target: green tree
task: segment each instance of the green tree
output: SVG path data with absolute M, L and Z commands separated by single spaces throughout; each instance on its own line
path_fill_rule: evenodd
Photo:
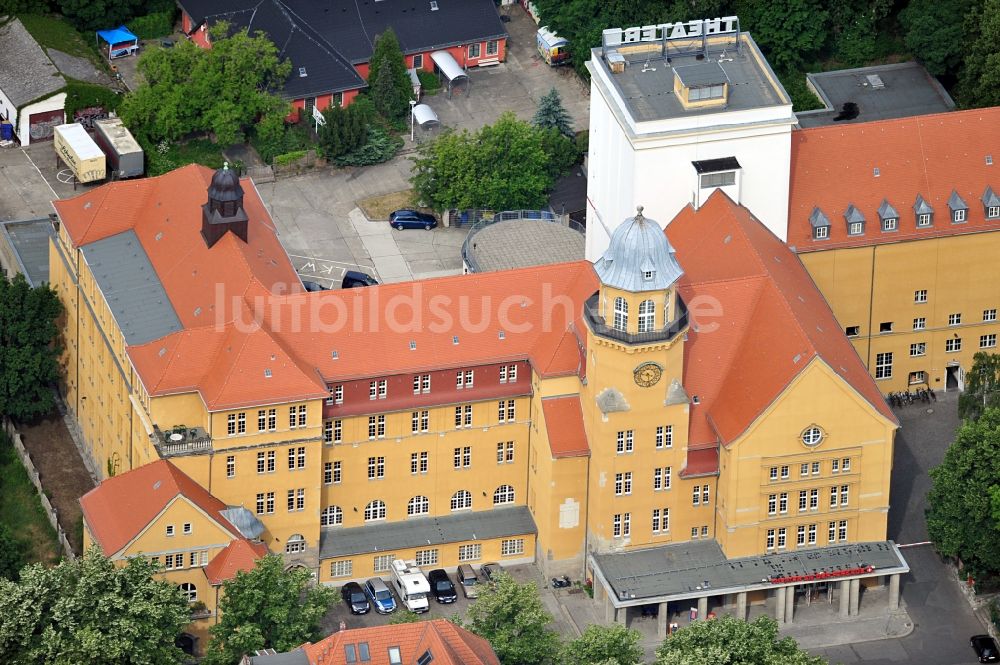
M 824 665 L 827 661 L 820 657 L 812 656 L 800 649 L 792 637 L 778 638 L 778 624 L 768 617 L 759 617 L 750 623 L 730 616 L 723 616 L 715 619 L 695 622 L 669 636 L 657 650 L 656 665 L 702 665 L 709 663 L 720 665 Z
M 848 66 L 854 67 L 870 64 L 878 52 L 879 41 L 884 39 L 888 36 L 880 33 L 879 29 L 892 6 L 892 0 L 844 0 L 830 4 L 831 27 L 834 34 L 834 59 Z
M 573 137 L 572 121 L 568 113 L 563 106 L 561 98 L 556 88 L 552 87 L 549 92 L 540 98 L 537 109 L 532 121 L 535 127 L 543 129 L 554 128 L 568 137 Z
M 959 85 L 959 99 L 964 107 L 983 107 L 1000 105 L 1000 0 L 985 0 L 981 12 L 970 12 L 964 25 L 971 31 L 978 30 L 978 35 L 966 55 Z
M 1000 482 L 996 470 L 1000 468 L 1000 408 L 990 407 L 981 413 L 977 420 L 967 420 L 960 428 L 955 440 L 947 450 L 941 465 L 930 471 L 932 486 L 928 494 L 926 516 L 929 536 L 939 551 L 946 556 L 957 557 L 975 574 L 1000 574 L 1000 524 L 993 514 L 992 497 L 997 493 Z
M 509 574 L 502 572 L 495 578 L 495 582 L 483 590 L 467 611 L 467 628 L 490 642 L 500 661 L 505 665 L 533 665 L 549 662 L 558 653 L 559 638 L 547 625 L 553 620 L 542 603 L 537 586 L 532 583 L 518 584 Z
M 24 545 L 5 524 L 0 524 L 0 578 L 17 581 L 20 570 L 27 562 L 24 553 Z
M 254 569 L 248 572 L 241 571 L 233 578 L 223 583 L 223 593 L 219 605 L 221 621 L 210 629 L 213 639 L 204 663 L 215 665 L 236 663 L 244 654 L 257 649 L 272 648 L 278 651 L 289 651 L 308 641 L 319 638 L 319 623 L 333 597 L 333 591 L 321 586 L 311 586 L 310 573 L 301 567 L 285 570 L 283 559 L 276 555 L 268 555 L 259 561 Z
M 538 130 L 540 144 L 548 160 L 548 174 L 553 182 L 559 177 L 570 170 L 580 157 L 580 153 L 575 141 L 568 137 L 557 129 L 553 127 Z
M 453 208 L 483 208 L 496 210 L 541 208 L 546 205 L 546 192 L 553 180 L 541 133 L 526 122 L 516 119 L 512 113 L 504 113 L 495 124 L 481 128 L 477 133 L 461 132 L 446 132 L 435 139 L 421 145 L 415 158 L 411 181 L 420 199 L 426 204 L 438 210 Z
M 829 38 L 829 14 L 820 0 L 740 0 L 736 5 L 736 11 L 741 20 L 741 28 L 750 32 L 767 55 L 769 61 L 777 70 L 792 71 L 800 69 L 805 59 L 815 56 Z
M 416 623 L 421 620 L 420 616 L 412 612 L 403 610 L 394 613 L 388 623 L 392 625 L 403 624 Z
M 10 281 L 0 276 L 0 414 L 19 420 L 25 420 L 50 412 L 55 404 L 50 386 L 59 378 L 60 367 L 58 360 L 60 350 L 57 344 L 58 330 L 56 322 L 63 310 L 57 295 L 48 285 L 31 288 L 22 274 L 18 274 Z
M 328 160 L 332 160 L 359 149 L 367 142 L 369 130 L 367 108 L 358 104 L 353 104 L 346 108 L 334 104 L 322 112 L 326 123 L 320 126 L 318 134 L 318 141 L 323 154 Z
M 609 626 L 597 625 L 589 625 L 579 637 L 565 644 L 560 655 L 560 661 L 566 665 L 637 665 L 643 661 L 644 651 L 639 645 L 640 633 L 619 624 Z
M 116 27 L 141 12 L 145 4 L 144 0 L 58 0 L 60 12 L 76 26 L 81 31 L 87 32 Z
M 978 352 L 974 355 L 972 368 L 965 374 L 965 389 L 959 396 L 958 411 L 960 417 L 967 420 L 977 420 L 985 409 L 990 408 L 1000 407 L 1000 355 L 983 352 Z
M 181 662 L 183 654 L 175 645 L 176 637 L 190 620 L 189 605 L 177 585 L 153 578 L 156 567 L 146 559 L 136 558 L 119 568 L 96 548 L 92 548 L 76 561 L 64 561 L 52 569 L 35 563 L 22 569 L 19 582 L 0 579 L 0 590 L 6 607 L 0 614 L 0 646 L 6 662 L 43 664 L 88 663 L 98 665 L 127 664 L 155 665 Z
M 397 37 L 390 27 L 376 37 L 371 58 L 369 62 L 369 75 L 368 84 L 371 97 L 378 113 L 391 122 L 397 122 L 404 119 L 409 111 L 409 102 L 412 98 L 412 86 L 401 49 Z
M 965 17 L 971 10 L 978 0 L 912 0 L 899 14 L 900 24 L 904 31 L 904 39 L 907 49 L 918 56 L 926 68 L 932 75 L 939 76 L 953 74 L 959 69 L 963 56 L 968 50 L 967 36 L 963 22 L 957 17 Z
M 228 26 L 221 22 L 211 29 L 212 49 L 201 49 L 192 42 L 184 40 L 171 49 L 151 49 L 140 57 L 138 68 L 147 83 L 125 96 L 120 112 L 125 122 L 154 142 L 165 140 L 175 141 L 188 134 L 199 132 L 213 132 L 218 143 L 227 145 L 243 140 L 245 130 L 261 118 L 287 110 L 287 102 L 276 94 L 292 69 L 289 61 L 281 61 L 276 46 L 261 33 L 251 37 L 244 30 L 226 38 Z

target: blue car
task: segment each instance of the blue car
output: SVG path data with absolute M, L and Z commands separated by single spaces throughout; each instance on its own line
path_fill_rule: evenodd
M 437 221 L 433 215 L 428 214 L 408 209 L 402 209 L 391 212 L 389 221 L 391 226 L 398 230 L 409 229 L 422 229 L 431 230 L 437 226 Z
M 381 578 L 371 578 L 366 581 L 364 587 L 366 593 L 371 600 L 376 612 L 383 614 L 388 614 L 393 612 L 396 608 L 394 596 L 388 587 Z

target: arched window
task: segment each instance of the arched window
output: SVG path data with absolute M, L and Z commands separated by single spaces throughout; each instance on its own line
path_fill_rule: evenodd
M 194 602 L 198 600 L 197 587 L 192 583 L 188 583 L 186 582 L 179 585 L 180 589 L 188 602 Z
M 429 499 L 425 496 L 415 496 L 409 500 L 407 508 L 407 516 L 425 515 L 429 513 Z
M 514 488 L 509 485 L 501 485 L 494 493 L 493 501 L 494 505 L 500 505 L 514 502 L 515 498 Z
M 638 317 L 638 332 L 653 332 L 655 323 L 655 305 L 653 300 L 645 300 L 640 303 Z
M 386 518 L 386 506 L 384 502 L 380 500 L 374 500 L 365 507 L 364 517 L 365 521 L 382 520 Z
M 321 527 L 338 526 L 343 524 L 343 510 L 338 506 L 328 506 L 321 511 Z
M 285 550 L 286 554 L 291 554 L 300 553 L 304 551 L 306 547 L 306 542 L 304 538 L 301 534 L 293 534 L 287 539 Z
M 472 496 L 470 492 L 466 490 L 460 490 L 451 497 L 450 507 L 452 511 L 467 509 L 471 509 L 472 505 Z
M 626 331 L 628 323 L 628 302 L 621 296 L 615 298 L 614 305 L 614 313 L 613 326 L 615 330 Z

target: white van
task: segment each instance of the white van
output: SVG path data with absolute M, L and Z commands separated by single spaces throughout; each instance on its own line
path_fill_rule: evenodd
M 428 594 L 430 593 L 430 584 L 418 566 L 414 563 L 395 558 L 392 562 L 393 584 L 402 602 L 409 610 L 415 613 L 423 613 L 429 610 Z

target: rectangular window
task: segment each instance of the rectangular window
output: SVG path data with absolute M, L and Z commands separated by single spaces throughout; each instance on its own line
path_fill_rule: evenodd
M 809 510 L 818 510 L 818 503 L 819 489 L 811 489 L 809 492 Z
M 344 561 L 335 561 L 330 563 L 330 575 L 335 578 L 344 577 L 349 577 L 353 575 L 352 568 L 353 570 L 352 560 L 346 560 Z
M 167 537 L 171 537 L 175 535 L 175 529 L 174 525 L 166 525 L 165 530 L 165 532 Z
M 805 476 L 809 475 L 809 463 L 802 463 L 800 466 L 800 474 L 801 476 Z
M 863 234 L 863 223 L 859 222 L 850 223 L 848 232 L 850 236 L 854 236 Z
M 456 389 L 464 389 L 464 371 L 459 370 L 456 374 Z
M 788 494 L 784 492 L 779 494 L 779 512 L 783 514 L 787 513 L 788 501 Z
M 986 335 L 980 336 L 980 348 L 992 348 L 996 347 L 997 335 L 995 334 L 988 334 Z
M 817 524 L 808 524 L 808 545 L 817 545 Z
M 821 463 L 819 461 L 815 461 L 813 462 L 812 463 L 812 475 L 816 475 L 820 474 Z
M 513 539 L 506 539 L 501 541 L 501 556 L 509 556 L 524 555 L 524 538 L 515 538 Z
M 339 419 L 332 421 L 334 422 L 333 431 L 333 443 L 340 443 L 342 440 L 342 421 Z
M 293 429 L 297 427 L 297 410 L 295 406 L 291 406 L 289 409 L 289 427 Z
M 926 303 L 928 299 L 928 293 L 926 289 L 923 289 L 914 291 L 914 303 Z
M 962 338 L 954 338 L 946 340 L 946 352 L 957 352 L 961 350 L 962 346 Z
M 258 493 L 256 496 L 256 514 L 259 515 L 264 514 L 265 508 L 265 497 L 264 493 Z
M 891 333 L 893 330 L 893 322 L 889 321 L 887 322 L 881 322 L 879 328 L 879 333 Z
M 459 548 L 458 558 L 459 562 L 477 561 L 481 559 L 482 555 L 482 545 L 477 543 L 473 544 L 460 545 Z
M 415 563 L 419 566 L 430 566 L 437 565 L 438 561 L 438 557 L 439 549 L 426 549 L 424 550 L 417 550 L 415 553 Z
M 926 227 L 931 225 L 932 218 L 930 213 L 923 213 L 918 215 L 917 216 L 916 226 L 920 227 Z
M 515 422 L 515 400 L 500 400 L 498 403 L 498 420 L 500 423 L 507 422 Z
M 711 173 L 700 175 L 700 188 L 703 189 L 726 186 L 731 186 L 735 184 L 735 171 L 726 171 L 728 172 Z M 696 92 L 692 88 L 691 93 Z M 690 95 L 688 99 L 693 99 Z
M 411 453 L 411 474 L 425 474 L 428 472 L 429 462 L 429 453 L 426 451 L 417 452 Z
M 342 465 L 341 461 L 333 461 L 333 476 L 332 481 L 335 485 L 341 483 L 342 479 Z
M 829 226 L 815 226 L 814 233 L 814 239 L 824 239 L 828 238 L 829 234 Z
M 838 503 L 838 486 L 834 486 L 830 488 L 830 507 L 832 508 L 837 507 Z
M 277 409 L 273 408 L 268 410 L 268 431 L 276 431 L 276 415 Z
M 776 532 L 775 529 L 768 529 L 766 532 L 766 542 L 765 546 L 766 550 L 773 550 L 775 547 L 775 536 Z
M 841 507 L 848 506 L 849 489 L 849 485 L 842 485 L 840 492 L 840 503 Z
M 426 393 L 430 392 L 431 379 L 430 374 L 423 374 L 421 375 L 414 375 L 413 382 L 413 390 L 414 394 Z
M 786 546 L 786 527 L 782 527 L 778 529 L 777 540 L 777 547 L 780 549 L 784 549 Z
M 961 223 L 966 221 L 966 209 L 957 209 L 953 211 L 953 223 Z
M 898 218 L 884 218 L 883 221 L 883 231 L 893 231 L 897 230 L 898 226 Z
M 702 486 L 702 504 L 707 506 L 710 502 L 710 485 L 706 484 Z
M 803 546 L 806 541 L 806 529 L 805 525 L 798 525 L 796 532 L 796 546 Z
M 236 434 L 236 414 L 228 414 L 227 419 L 227 435 L 231 436 Z
M 374 456 L 368 458 L 368 479 L 383 479 L 385 476 L 385 456 Z
M 423 54 L 414 54 L 412 61 L 412 68 L 419 70 L 423 68 Z
M 293 447 L 288 449 L 288 469 L 293 471 L 296 467 L 296 461 L 295 448 Z
M 654 468 L 654 491 L 666 490 L 670 489 L 672 477 L 671 467 Z
M 472 449 L 471 446 L 465 446 L 463 447 L 456 447 L 454 450 L 454 468 L 457 469 L 471 467 L 471 453 Z
M 840 460 L 838 459 L 833 459 L 831 462 L 831 472 L 834 473 L 838 473 L 839 471 L 839 466 Z
M 860 332 L 860 326 L 847 326 L 845 329 L 845 333 L 847 337 L 854 337 L 859 336 Z
M 323 430 L 323 440 L 325 444 L 330 444 L 333 440 L 333 421 L 328 420 L 324 421 Z
M 672 448 L 672 425 L 668 425 L 664 426 L 657 426 L 656 433 L 655 447 L 658 449 L 668 448 Z
M 777 494 L 770 494 L 768 497 L 767 511 L 769 515 L 776 515 L 777 511 Z
M 893 352 L 876 353 L 875 373 L 874 375 L 876 379 L 887 379 L 892 377 Z
M 841 520 L 838 524 L 838 540 L 842 543 L 847 541 L 847 527 L 848 523 L 847 520 Z
M 618 454 L 631 453 L 634 449 L 634 435 L 633 430 L 626 430 L 617 432 L 616 447 L 616 451 Z
M 799 490 L 799 503 L 798 508 L 800 512 L 807 510 L 808 500 L 808 494 L 807 490 Z
M 227 478 L 231 478 L 235 477 L 236 465 L 235 456 L 229 454 L 226 461 L 226 474 Z
M 962 317 L 961 313 L 953 313 L 949 314 L 948 321 L 948 325 L 951 326 L 960 325 L 961 323 Z
M 287 511 L 291 512 L 295 511 L 295 490 L 290 488 L 287 492 Z
M 481 51 L 481 44 L 479 43 L 468 44 L 468 55 L 469 59 L 476 59 L 480 57 Z
M 266 410 L 258 410 L 258 431 L 260 432 L 266 430 Z
M 298 427 L 305 427 L 307 423 L 307 405 L 300 405 L 298 408 Z
M 265 452 L 257 452 L 257 473 L 261 474 L 265 473 Z
M 1000 206 L 989 206 L 986 210 L 986 219 L 995 219 L 1000 217 Z
M 334 387 L 333 396 L 334 394 L 334 404 L 342 404 L 344 396 L 344 386 L 339 384 Z
M 691 539 L 697 539 L 698 537 L 699 531 L 698 527 L 692 527 L 691 530 Z
M 272 515 L 275 511 L 275 492 L 271 491 L 266 493 L 266 514 Z
M 276 451 L 267 451 L 267 473 L 274 473 L 276 470 Z
M 387 396 L 387 380 L 378 380 L 378 399 L 385 399 Z
M 910 346 L 910 356 L 915 357 L 924 356 L 926 353 L 926 342 L 919 342 L 917 343 L 912 343 Z
M 613 514 L 613 527 L 612 534 L 614 538 L 618 538 L 622 537 L 622 514 Z
M 832 543 L 836 543 L 836 528 L 837 524 L 834 520 L 828 523 L 828 542 L 832 544 Z
M 922 384 L 926 383 L 926 373 L 923 371 L 917 371 L 913 372 L 910 372 L 908 379 L 909 385 Z
M 378 381 L 370 381 L 370 391 L 369 400 L 373 400 L 377 399 L 378 393 Z
M 769 470 L 769 480 L 773 481 L 778 479 L 778 466 L 772 466 Z
M 323 473 L 323 480 L 324 484 L 329 485 L 333 483 L 333 462 L 324 462 Z
M 393 558 L 395 558 L 395 554 L 384 554 L 380 555 L 375 555 L 373 562 L 373 569 L 375 573 L 381 573 L 390 571 Z
M 237 415 L 237 433 L 240 434 L 246 433 L 246 412 L 239 412 Z
M 498 55 L 499 51 L 499 40 L 490 40 L 486 42 L 486 55 L 491 56 Z
M 991 322 L 997 320 L 997 309 L 987 309 L 983 311 L 983 322 Z
M 789 478 L 789 466 L 785 465 L 783 465 L 780 469 L 781 473 L 780 474 L 781 480 L 785 480 Z
M 463 413 L 463 426 L 468 427 L 472 427 L 472 405 L 465 405 Z

